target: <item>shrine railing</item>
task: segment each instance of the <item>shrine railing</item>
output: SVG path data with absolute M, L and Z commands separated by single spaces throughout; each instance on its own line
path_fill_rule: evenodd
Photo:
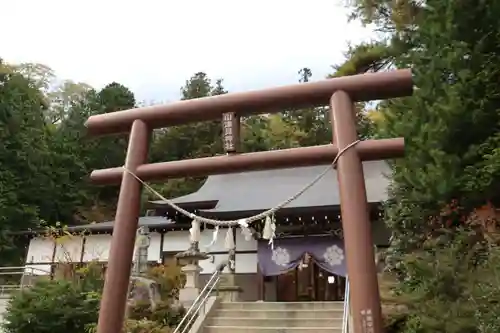
M 350 295 L 350 286 L 348 277 L 347 276 L 346 280 L 344 298 L 343 320 L 342 327 L 342 332 L 344 333 L 348 333 L 349 329 L 350 306 L 350 301 L 349 303 Z
M 209 297 L 216 288 L 220 280 L 222 272 L 229 263 L 229 261 L 224 261 L 218 265 L 215 271 L 212 275 L 209 280 L 193 303 L 189 308 L 184 316 L 177 326 L 173 333 L 183 333 L 188 332 L 194 322 L 206 303 Z

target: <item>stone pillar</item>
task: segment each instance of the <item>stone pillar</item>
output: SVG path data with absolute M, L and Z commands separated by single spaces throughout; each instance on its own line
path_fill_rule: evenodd
M 218 290 L 219 294 L 224 302 L 235 302 L 239 301 L 240 297 L 239 296 L 242 291 L 242 288 L 236 285 L 235 278 L 235 267 L 236 251 L 234 245 L 229 249 L 228 258 L 229 263 L 228 264 L 227 271 L 221 274 L 221 278 L 219 283 Z
M 236 302 L 240 301 L 240 294 L 243 290 L 242 288 L 236 285 L 235 280 L 235 275 L 232 273 L 222 273 L 220 283 L 218 289 L 219 295 L 222 299 L 223 302 Z

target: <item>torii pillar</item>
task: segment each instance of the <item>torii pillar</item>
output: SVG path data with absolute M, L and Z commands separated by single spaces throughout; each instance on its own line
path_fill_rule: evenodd
M 244 93 L 236 93 L 178 102 L 171 104 L 139 108 L 89 117 L 86 125 L 90 133 L 96 135 L 131 132 L 125 165 L 128 171 L 121 167 L 92 171 L 91 180 L 98 184 L 121 184 L 116 216 L 98 324 L 97 333 L 118 333 L 122 331 L 139 210 L 141 184 L 130 172 L 144 181 L 240 172 L 316 165 L 332 162 L 339 151 L 357 140 L 354 102 L 406 96 L 411 95 L 413 86 L 411 70 L 394 71 L 350 76 Z M 263 152 L 230 155 L 160 163 L 146 164 L 150 132 L 154 129 L 194 122 L 220 119 L 224 113 L 240 111 L 246 115 L 327 105 L 331 106 L 334 144 Z M 338 160 L 338 176 L 341 199 L 341 212 L 347 260 L 347 270 L 350 281 L 354 333 L 383 333 L 382 320 L 371 228 L 362 165 L 362 161 L 391 159 L 404 156 L 404 138 L 377 140 L 365 140 L 346 150 Z
M 368 207 L 362 162 L 356 150 L 348 148 L 339 158 L 337 164 L 337 175 L 339 184 L 342 224 L 348 276 L 351 289 L 350 298 L 352 314 L 355 319 L 354 324 L 354 332 L 366 333 L 381 332 L 383 326 L 376 266 L 374 259 L 375 255 L 374 250 L 370 217 Z M 333 139 L 339 149 L 343 149 L 358 139 L 356 124 L 356 115 L 353 102 L 347 93 L 340 91 L 334 93 L 330 101 Z

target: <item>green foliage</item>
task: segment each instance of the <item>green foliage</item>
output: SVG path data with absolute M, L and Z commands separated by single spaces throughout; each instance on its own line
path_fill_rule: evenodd
M 42 96 L 39 91 L 31 86 L 29 81 L 17 73 L 11 73 L 7 71 L 0 71 L 0 139 L 1 143 L 0 148 L 0 221 L 2 227 L 2 233 L 0 233 L 0 249 L 3 253 L 2 258 L 5 262 L 14 263 L 17 255 L 14 245 L 6 234 L 10 232 L 24 229 L 32 225 L 37 219 L 40 210 L 46 209 L 51 203 L 43 202 L 35 194 L 45 195 L 47 187 L 50 183 L 50 165 L 47 154 L 47 137 L 43 115 L 44 105 Z
M 46 281 L 40 281 L 31 288 L 25 289 L 11 299 L 5 318 L 7 322 L 5 327 L 6 333 L 21 333 L 25 332 L 38 333 L 51 332 L 55 333 L 72 331 L 76 333 L 91 332 L 95 331 L 98 315 L 100 299 L 104 282 L 103 277 L 102 266 L 95 262 L 77 269 L 73 275 L 62 280 Z M 128 318 L 125 325 L 127 333 L 142 332 L 170 332 L 170 328 L 176 326 L 185 314 L 185 309 L 180 306 L 173 305 L 180 284 L 184 282 L 178 267 L 168 266 L 161 266 L 151 269 L 149 276 L 161 284 L 163 295 L 161 300 L 153 311 L 150 303 L 138 303 L 128 308 Z
M 388 319 L 388 332 L 424 333 L 429 332 L 465 333 L 474 332 L 498 332 L 499 265 L 500 251 L 495 242 L 485 242 L 490 236 L 486 230 L 498 228 L 498 217 L 494 212 L 500 205 L 498 190 L 500 183 L 500 115 L 498 85 L 500 71 L 496 65 L 500 59 L 500 26 L 497 19 L 500 9 L 500 3 L 492 1 L 427 0 L 394 1 L 388 0 L 357 0 L 352 4 L 353 17 L 360 18 L 366 23 L 374 23 L 378 29 L 386 33 L 383 40 L 353 48 L 347 61 L 338 71 L 355 72 L 367 64 L 372 67 L 389 60 L 389 66 L 413 69 L 416 90 L 413 97 L 380 103 L 371 115 L 375 119 L 380 137 L 405 137 L 406 151 L 405 158 L 394 162 L 390 198 L 385 207 L 387 225 L 393 230 L 393 239 L 386 258 L 391 273 L 396 279 L 391 289 L 397 293 L 385 303 L 403 305 L 405 311 L 398 311 Z M 488 214 L 481 214 L 486 208 L 492 211 Z
M 144 318 L 140 319 L 129 319 L 125 320 L 124 327 L 124 333 L 170 333 L 174 331 L 173 327 L 165 326 L 155 321 Z M 90 324 L 86 326 L 85 333 L 96 333 L 97 329 L 97 324 Z
M 346 53 L 347 60 L 340 65 L 334 66 L 335 72 L 331 77 L 336 77 L 360 74 L 367 72 L 376 72 L 387 67 L 387 66 L 393 62 L 395 56 L 398 54 L 394 46 L 383 41 L 381 42 L 376 42 L 364 43 L 357 45 L 353 48 L 352 45 Z
M 60 280 L 62 281 L 43 281 L 38 283 L 31 288 L 24 290 L 12 298 L 7 309 L 5 317 L 6 323 L 4 327 L 5 332 L 10 333 L 49 333 L 85 332 L 85 325 L 97 321 L 100 298 L 98 293 L 87 291 L 69 281 Z
M 405 306 L 404 314 L 398 313 L 400 330 L 397 332 L 420 333 L 434 332 L 459 333 L 492 333 L 500 331 L 500 323 L 497 318 L 500 308 L 500 249 L 498 245 L 487 242 L 475 231 L 461 229 L 455 232 L 444 233 L 440 238 L 427 241 L 425 245 L 425 250 L 416 251 L 405 256 L 402 264 L 411 278 L 398 290 L 399 294 L 395 296 L 399 303 Z M 392 324 L 396 324 L 393 319 Z
M 13 264 L 20 260 L 19 246 L 10 235 L 16 231 L 40 228 L 40 221 L 45 221 L 45 225 L 54 226 L 59 221 L 69 225 L 110 220 L 114 215 L 118 190 L 118 186 L 97 187 L 90 184 L 87 177 L 93 170 L 115 167 L 123 164 L 128 138 L 126 134 L 99 138 L 88 138 L 84 123 L 89 116 L 136 107 L 135 97 L 132 92 L 121 84 L 113 82 L 99 91 L 84 84 L 67 81 L 57 82 L 54 72 L 45 65 L 28 63 L 13 65 L 2 63 L 0 69 L 0 151 L 0 221 L 3 227 L 0 236 L 0 249 L 3 263 Z M 250 152 L 331 143 L 331 131 L 328 108 L 315 108 L 293 112 L 285 112 L 284 116 L 278 114 L 247 117 L 242 118 L 242 152 Z M 216 120 L 155 131 L 151 145 L 150 162 L 169 161 L 224 154 L 221 121 Z M 197 72 L 181 88 L 182 100 L 226 94 L 222 78 L 213 82 L 204 72 Z M 158 190 L 168 197 L 180 196 L 197 190 L 203 182 L 202 178 L 173 179 L 166 183 L 154 185 Z M 371 125 L 362 112 L 358 112 L 361 136 L 366 137 Z M 310 68 L 303 68 L 299 71 L 301 83 L 309 81 L 312 75 Z M 154 199 L 149 193 L 144 193 L 143 200 Z
M 359 19 L 365 24 L 375 24 L 378 29 L 393 34 L 400 34 L 411 31 L 422 19 L 424 7 L 424 3 L 427 4 L 422 0 L 401 0 L 397 1 L 389 0 L 356 0 L 349 3 L 352 10 L 351 15 L 351 19 Z
M 387 209 L 387 222 L 395 232 L 393 260 L 397 262 L 397 254 L 418 246 L 437 229 L 443 226 L 462 224 L 475 209 L 489 202 L 498 207 L 500 203 L 496 189 L 500 183 L 500 172 L 498 156 L 498 135 L 500 128 L 499 96 L 497 84 L 500 72 L 495 64 L 500 58 L 500 35 L 498 31 L 492 31 L 490 27 L 497 26 L 496 13 L 500 13 L 500 5 L 492 1 L 482 2 L 480 6 L 473 3 L 449 0 L 445 1 L 429 1 L 423 22 L 413 36 L 413 41 L 421 46 L 410 53 L 417 89 L 413 97 L 383 104 L 384 124 L 382 135 L 394 137 L 406 136 L 406 158 L 396 161 L 393 178 L 394 183 Z M 451 216 L 441 214 L 453 201 L 457 211 Z M 403 66 L 410 65 L 406 58 L 399 63 Z
M 500 59 L 500 27 L 497 20 L 500 4 L 495 1 L 430 0 L 425 2 L 413 1 L 361 0 L 354 3 L 354 14 L 387 33 L 389 52 L 366 50 L 362 44 L 357 50 L 361 50 L 341 68 L 348 71 L 356 69 L 359 56 L 375 63 L 391 58 L 391 66 L 413 69 L 416 90 L 413 97 L 383 102 L 377 106 L 378 137 L 405 137 L 406 151 L 405 158 L 395 161 L 392 176 L 393 182 L 385 209 L 387 225 L 393 230 L 393 238 L 386 259 L 390 270 L 397 280 L 391 289 L 397 293 L 391 301 L 404 306 L 405 310 L 388 319 L 388 331 L 415 333 L 438 332 L 498 332 L 498 298 L 500 294 L 498 262 L 500 251 L 494 242 L 486 242 L 487 230 L 498 226 L 498 215 L 480 213 L 487 206 L 493 213 L 500 204 L 500 198 L 497 190 L 500 184 L 499 142 L 500 120 L 498 82 L 500 71 L 496 65 Z M 370 60 L 369 52 L 380 55 Z
M 176 327 L 182 319 L 186 312 L 184 308 L 179 306 L 172 305 L 171 301 L 164 301 L 157 304 L 156 308 L 153 311 L 149 303 L 139 303 L 129 308 L 128 319 L 135 320 L 147 319 L 147 320 L 155 322 L 159 325 L 164 326 L 172 327 Z
M 126 333 L 169 333 L 174 332 L 172 328 L 168 326 L 163 326 L 154 321 L 145 319 L 141 319 L 137 320 L 126 320 L 124 327 Z
M 177 299 L 180 288 L 184 285 L 185 281 L 185 276 L 181 270 L 181 266 L 174 263 L 163 265 L 159 265 L 152 268 L 148 271 L 148 277 L 158 283 L 160 287 L 161 298 L 164 300 L 170 300 Z

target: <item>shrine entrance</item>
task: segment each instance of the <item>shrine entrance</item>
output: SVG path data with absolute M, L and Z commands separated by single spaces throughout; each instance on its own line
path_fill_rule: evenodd
M 345 277 L 329 273 L 322 269 L 316 263 L 312 262 L 305 265 L 300 265 L 296 268 L 276 277 L 276 300 L 280 302 L 339 301 L 343 301 L 345 293 L 345 285 L 346 281 Z
M 338 186 L 341 205 L 341 221 L 343 228 L 346 251 L 350 253 L 348 260 L 353 328 L 355 332 L 382 333 L 383 325 L 368 206 L 362 162 L 402 157 L 404 153 L 404 138 L 359 141 L 356 126 L 355 102 L 386 99 L 411 95 L 413 90 L 412 70 L 394 71 L 356 75 L 244 93 L 236 93 L 114 112 L 91 116 L 85 124 L 92 136 L 126 132 L 130 133 L 125 166 L 93 171 L 90 179 L 97 184 L 121 184 L 105 282 L 96 333 L 121 332 L 123 327 L 129 282 L 141 199 L 141 190 L 147 181 L 170 178 L 201 177 L 209 175 L 316 165 L 328 162 L 338 169 L 337 180 L 332 186 Z M 332 144 L 326 145 L 241 154 L 230 145 L 226 156 L 221 156 L 148 164 L 148 147 L 154 129 L 217 119 L 221 119 L 224 114 L 235 113 L 229 120 L 244 116 L 316 107 L 330 105 L 330 116 L 332 128 Z M 246 226 L 260 219 L 267 218 L 300 196 L 301 192 L 271 209 L 243 220 L 214 220 L 190 213 L 170 202 L 182 214 L 193 219 L 193 228 L 202 221 L 215 226 Z M 343 252 L 338 246 L 329 250 L 323 263 L 315 257 L 315 262 L 337 274 L 333 269 L 341 269 L 340 275 L 347 275 Z M 276 276 L 293 269 L 287 253 L 282 251 L 275 256 L 276 262 L 267 267 L 277 273 L 264 276 Z M 149 187 L 161 200 L 167 200 L 153 189 Z

